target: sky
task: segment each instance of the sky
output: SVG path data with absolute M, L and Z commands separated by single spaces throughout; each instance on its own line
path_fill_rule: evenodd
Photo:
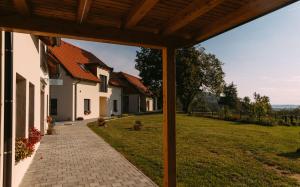
M 300 1 L 287 7 L 281 9 L 265 16 L 201 43 L 199 45 L 205 48 L 207 52 L 215 54 L 224 64 L 223 69 L 225 73 L 225 80 L 228 84 L 232 82 L 237 85 L 238 93 L 239 97 L 249 96 L 252 98 L 254 92 L 269 96 L 272 104 L 300 104 Z M 136 52 L 140 48 L 116 45 L 65 39 L 67 41 L 91 52 L 108 65 L 114 68 L 115 71 L 123 71 L 134 75 L 138 75 L 138 71 L 134 68 Z

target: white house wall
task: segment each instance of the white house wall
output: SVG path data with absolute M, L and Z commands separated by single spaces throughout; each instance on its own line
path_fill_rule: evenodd
M 111 93 L 111 95 L 109 99 L 109 114 L 112 115 L 112 114 L 115 115 L 121 115 L 122 113 L 122 89 L 118 87 L 114 87 L 112 86 L 110 87 Z M 113 107 L 114 103 L 113 104 L 114 100 L 117 100 L 117 112 L 114 112 L 113 108 L 114 106 Z
M 12 165 L 14 166 L 12 169 L 13 177 L 12 181 L 13 186 L 18 186 L 28 166 L 21 167 L 19 162 L 18 167 L 16 167 L 14 159 L 15 157 L 15 146 L 16 118 L 16 88 L 16 75 L 17 73 L 26 79 L 26 124 L 26 137 L 28 137 L 28 130 L 29 126 L 28 122 L 29 106 L 29 83 L 34 84 L 34 127 L 40 130 L 40 110 L 41 104 L 40 106 L 41 97 L 40 99 L 41 83 L 41 77 L 46 83 L 44 98 L 45 103 L 44 108 L 44 129 L 46 132 L 47 126 L 46 119 L 48 115 L 46 112 L 50 110 L 47 107 L 47 95 L 49 95 L 49 89 L 48 76 L 43 74 L 40 65 L 40 47 L 38 39 L 34 44 L 34 40 L 31 35 L 18 33 L 13 33 L 13 111 L 13 143 Z
M 99 116 L 99 84 L 89 81 L 82 81 L 77 84 L 77 117 L 82 117 L 85 119 L 98 118 Z M 92 113 L 85 115 L 84 112 L 84 99 L 90 99 L 90 112 Z
M 60 79 L 64 80 L 63 81 L 63 85 L 51 85 L 50 87 L 50 91 L 51 99 L 57 99 L 57 115 L 52 115 L 53 118 L 57 121 L 66 121 L 75 120 L 74 113 L 74 95 L 73 97 L 74 89 L 73 91 L 74 83 L 74 79 L 69 75 L 67 73 L 64 68 L 61 68 L 61 75 Z
M 154 103 L 153 98 L 147 97 L 146 100 L 146 110 L 149 111 L 153 111 L 153 109 Z M 147 102 L 149 102 L 149 108 L 147 108 Z

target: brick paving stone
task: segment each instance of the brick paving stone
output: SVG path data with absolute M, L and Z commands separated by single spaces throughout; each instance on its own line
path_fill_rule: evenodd
M 119 153 L 108 144 L 104 140 L 89 129 L 86 125 L 90 120 L 77 122 L 73 125 L 59 125 L 55 126 L 56 135 L 45 135 L 43 138 L 31 165 L 25 175 L 20 186 L 23 187 L 42 186 L 65 187 L 83 186 L 87 187 L 98 186 L 112 186 L 116 187 L 121 186 L 127 186 L 140 187 L 142 186 L 157 187 L 157 185 L 135 167 Z

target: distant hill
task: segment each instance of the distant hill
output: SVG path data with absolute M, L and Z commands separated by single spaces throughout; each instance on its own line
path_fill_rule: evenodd
M 272 105 L 272 109 L 274 110 L 287 109 L 295 109 L 299 107 L 300 107 L 300 105 Z

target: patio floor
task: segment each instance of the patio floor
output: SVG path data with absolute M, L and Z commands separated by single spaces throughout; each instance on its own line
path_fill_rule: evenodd
M 24 177 L 20 186 L 24 187 L 35 186 L 104 186 L 110 187 L 127 186 L 135 186 L 140 187 L 147 186 L 157 186 L 153 182 L 115 150 L 101 138 L 92 132 L 86 125 L 87 121 L 81 121 L 83 122 L 78 122 L 74 125 L 58 125 L 55 127 L 56 133 L 55 135 L 48 135 L 44 136 L 31 165 Z

